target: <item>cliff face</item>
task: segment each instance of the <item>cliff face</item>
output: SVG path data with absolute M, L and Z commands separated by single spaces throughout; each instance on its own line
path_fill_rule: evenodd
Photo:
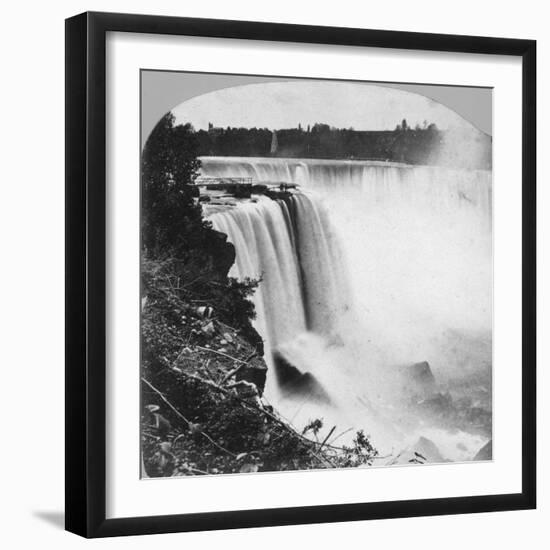
M 209 256 L 211 264 L 211 274 L 213 279 L 222 281 L 226 280 L 229 271 L 232 265 L 234 264 L 236 255 L 234 244 L 227 242 L 227 235 L 218 231 L 212 230 L 212 234 L 211 245 L 205 251 Z
M 245 463 L 234 459 L 258 437 L 259 419 L 255 413 L 242 407 L 241 401 L 259 402 L 264 390 L 267 368 L 256 341 L 259 337 L 244 314 L 239 320 L 239 326 L 230 325 L 235 310 L 246 312 L 252 308 L 239 284 L 226 278 L 235 257 L 235 250 L 223 234 L 216 232 L 210 240 L 211 246 L 198 258 L 189 257 L 185 260 L 148 261 L 143 263 L 144 295 L 142 301 L 142 430 L 143 474 L 151 477 L 239 471 Z

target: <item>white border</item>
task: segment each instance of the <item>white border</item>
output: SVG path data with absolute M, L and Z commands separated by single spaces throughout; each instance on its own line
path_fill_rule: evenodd
M 115 33 L 107 35 L 107 375 L 107 508 L 107 518 L 229 510 L 511 493 L 521 492 L 521 97 L 521 60 L 515 57 L 415 52 L 367 48 Z M 201 477 L 159 480 L 139 480 L 139 156 L 139 68 L 387 81 L 494 86 L 494 290 L 494 411 L 495 457 L 493 462 L 431 466 Z

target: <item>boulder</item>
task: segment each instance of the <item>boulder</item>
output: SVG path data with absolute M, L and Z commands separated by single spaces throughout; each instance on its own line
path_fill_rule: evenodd
M 214 335 L 216 330 L 213 322 L 211 321 L 201 327 L 201 331 L 206 335 L 208 336 L 212 336 Z
M 221 232 L 212 229 L 212 242 L 208 244 L 206 252 L 207 252 L 212 263 L 214 272 L 212 275 L 222 279 L 226 277 L 231 267 L 235 261 L 236 253 L 234 245 L 227 241 L 227 235 Z
M 253 194 L 265 194 L 268 189 L 268 186 L 263 184 L 253 184 L 251 190 Z
M 244 380 L 253 384 L 257 387 L 260 396 L 263 394 L 265 387 L 267 372 L 267 368 L 264 362 L 259 357 L 258 359 L 249 361 L 249 363 L 243 367 L 236 373 L 235 378 L 238 381 Z
M 397 367 L 398 375 L 401 377 L 404 389 L 411 389 L 416 391 L 420 391 L 424 393 L 430 392 L 434 390 L 436 386 L 436 381 L 429 364 L 427 361 L 423 361 L 417 363 Z
M 315 377 L 315 376 L 308 372 L 303 373 L 296 367 L 289 362 L 278 352 L 274 352 L 273 357 L 276 377 L 282 392 L 286 397 L 297 396 L 307 397 L 311 401 L 326 404 L 331 404 L 330 396 L 324 388 Z
M 443 463 L 449 461 L 443 457 L 434 442 L 425 437 L 421 436 L 413 445 L 408 446 L 387 462 L 387 465 L 414 464 L 437 463 Z
M 442 417 L 447 417 L 454 414 L 455 411 L 452 397 L 449 392 L 444 393 L 438 392 L 424 399 L 418 403 L 418 407 L 425 412 L 438 415 Z
M 250 198 L 251 196 L 251 186 L 249 185 L 237 185 L 239 186 L 235 186 L 235 188 L 233 192 L 233 196 L 237 198 Z
M 492 440 L 489 440 L 477 453 L 472 460 L 475 461 L 481 461 L 492 460 Z

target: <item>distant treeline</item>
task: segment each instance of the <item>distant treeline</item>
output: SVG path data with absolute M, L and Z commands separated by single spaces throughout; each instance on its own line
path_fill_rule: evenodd
M 274 138 L 274 132 L 266 128 L 219 128 L 209 125 L 209 130 L 200 130 L 196 133 L 199 145 L 199 156 L 246 156 L 296 158 L 342 159 L 371 159 L 418 164 L 432 164 L 458 166 L 468 168 L 491 169 L 491 138 L 480 132 L 451 132 L 439 130 L 434 123 L 411 128 L 404 119 L 394 130 L 378 131 L 360 131 L 352 129 L 338 129 L 325 124 L 318 123 L 311 126 L 277 130 Z M 455 147 L 450 141 L 461 143 Z

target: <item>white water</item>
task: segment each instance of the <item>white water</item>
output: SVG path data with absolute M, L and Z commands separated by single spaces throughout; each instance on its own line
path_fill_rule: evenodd
M 257 311 L 256 327 L 266 342 L 267 352 L 277 350 L 302 371 L 312 373 L 328 392 L 337 412 L 316 404 L 284 398 L 272 373 L 265 392 L 275 405 L 298 424 L 319 415 L 343 429 L 365 427 L 379 447 L 396 445 L 407 439 L 388 411 L 391 390 L 383 374 L 388 366 L 428 360 L 439 381 L 476 375 L 477 362 L 449 352 L 445 334 L 451 329 L 490 339 L 492 274 L 491 257 L 491 173 L 482 171 L 459 171 L 433 167 L 413 167 L 372 162 L 234 158 L 203 158 L 203 176 L 249 176 L 257 182 L 295 182 L 302 188 L 287 204 L 262 197 L 255 203 L 247 201 L 210 216 L 215 228 L 226 233 L 235 246 L 238 258 L 230 274 L 236 277 L 263 277 L 254 299 Z M 470 441 L 472 453 L 481 440 Z

